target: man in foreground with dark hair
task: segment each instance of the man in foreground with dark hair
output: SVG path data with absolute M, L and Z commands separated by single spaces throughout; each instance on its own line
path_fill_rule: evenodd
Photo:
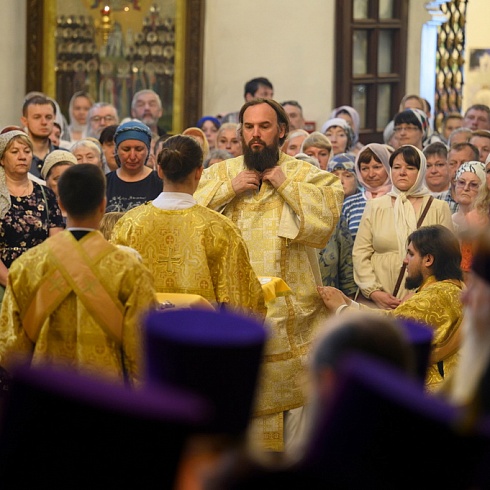
M 13 263 L 9 271 L 7 286 L 0 316 L 0 365 L 8 370 L 11 362 L 18 360 L 27 360 L 33 364 L 60 364 L 80 371 L 108 377 L 116 381 L 133 383 L 141 372 L 141 353 L 140 314 L 156 304 L 152 278 L 148 270 L 130 253 L 108 243 L 98 230 L 106 205 L 104 173 L 93 164 L 78 164 L 66 170 L 60 178 L 58 185 L 60 207 L 67 215 L 66 230 L 28 251 Z
M 289 440 L 295 415 L 301 412 L 304 401 L 304 394 L 301 381 L 311 340 L 328 315 L 315 289 L 321 282 L 317 250 L 324 247 L 338 222 L 343 198 L 343 188 L 336 176 L 279 151 L 289 131 L 289 118 L 281 105 L 272 99 L 255 99 L 245 103 L 240 112 L 240 134 L 243 150 L 242 156 L 216 163 L 203 172 L 195 197 L 199 203 L 223 214 L 232 220 L 240 229 L 249 249 L 251 264 L 257 276 L 278 277 L 285 280 L 295 295 L 280 296 L 269 304 L 266 320 L 271 329 L 271 337 L 267 345 L 252 430 L 253 440 L 266 449 L 280 451 L 284 449 L 284 434 Z
M 416 292 L 393 310 L 373 309 L 350 300 L 338 289 L 331 287 L 319 287 L 318 290 L 328 310 L 338 314 L 345 309 L 367 309 L 381 314 L 412 319 L 422 322 L 434 329 L 431 358 L 425 385 L 432 392 L 457 365 L 460 344 L 462 313 L 462 305 L 460 297 L 463 286 L 461 267 L 461 253 L 458 239 L 450 230 L 441 225 L 421 226 L 408 237 L 407 255 L 404 260 L 406 267 L 406 288 Z

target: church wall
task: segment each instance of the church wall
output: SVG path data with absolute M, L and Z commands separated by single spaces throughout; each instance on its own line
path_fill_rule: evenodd
M 316 121 L 319 126 L 326 120 L 332 108 L 334 67 L 334 47 L 335 0 L 306 0 L 302 2 L 279 0 L 241 0 L 231 2 L 227 0 L 208 0 L 206 7 L 205 36 L 203 114 L 215 114 L 238 110 L 244 102 L 243 91 L 245 82 L 254 77 L 265 76 L 274 84 L 274 98 L 279 101 L 295 99 L 302 105 L 306 119 Z
M 203 114 L 215 114 L 238 110 L 243 102 L 243 88 L 245 81 L 256 76 L 266 76 L 274 83 L 276 100 L 296 99 L 303 105 L 306 118 L 315 121 L 318 127 L 324 122 L 333 106 L 334 90 L 334 56 L 335 0 L 305 0 L 301 3 L 294 0 L 207 0 L 204 37 Z M 3 35 L 0 50 L 3 71 L 0 80 L 1 107 L 0 114 L 0 127 L 9 124 L 18 124 L 25 90 L 25 68 L 21 60 L 25 59 L 25 30 L 26 0 L 0 0 L 2 11 L 0 26 Z M 424 6 L 426 0 L 410 0 L 406 88 L 408 92 L 418 92 L 420 72 L 420 35 L 422 26 L 429 18 Z M 490 32 L 485 24 L 486 16 L 478 14 L 487 10 L 487 0 L 469 0 L 467 15 L 467 61 L 470 48 L 490 48 Z M 464 91 L 465 102 L 471 98 L 466 93 L 469 82 Z
M 25 31 L 26 19 L 26 0 L 0 0 L 1 13 L 0 18 L 0 31 L 2 35 L 2 40 L 0 44 L 0 56 L 2 72 L 0 79 L 0 128 L 10 124 L 19 125 L 23 100 L 25 93 L 25 79 L 26 73 L 24 60 L 26 51 Z

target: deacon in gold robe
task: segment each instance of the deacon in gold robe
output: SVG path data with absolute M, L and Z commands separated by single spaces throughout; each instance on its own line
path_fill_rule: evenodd
M 105 178 L 99 167 L 89 164 L 79 164 L 68 169 L 59 181 L 60 208 L 67 213 L 67 229 L 33 248 L 14 261 L 9 271 L 7 286 L 0 316 L 0 364 L 7 369 L 17 358 L 35 364 L 59 364 L 84 372 L 131 384 L 138 380 L 142 370 L 140 316 L 149 308 L 157 306 L 151 274 L 133 254 L 108 243 L 97 228 L 105 209 Z
M 165 191 L 155 200 L 129 210 L 115 225 L 111 238 L 112 243 L 131 247 L 139 252 L 145 265 L 153 275 L 156 291 L 164 293 L 196 294 L 205 298 L 214 305 L 224 305 L 247 313 L 265 315 L 265 304 L 261 285 L 250 263 L 248 251 L 244 241 L 235 225 L 225 217 L 196 203 L 191 195 Z
M 265 313 L 264 296 L 261 285 L 250 263 L 248 250 L 238 228 L 227 218 L 216 212 L 199 205 L 193 197 L 202 173 L 203 152 L 197 141 L 189 136 L 177 135 L 164 141 L 158 160 L 158 172 L 164 183 L 162 192 L 156 199 L 128 211 L 116 223 L 111 236 L 112 243 L 131 247 L 139 252 L 145 265 L 153 275 L 157 292 L 200 295 L 217 307 L 222 305 L 244 313 L 258 316 L 263 320 Z
M 345 308 L 369 309 L 384 315 L 413 319 L 432 327 L 434 334 L 432 342 L 432 350 L 426 377 L 426 388 L 430 391 L 436 391 L 444 380 L 452 373 L 458 363 L 463 309 L 460 296 L 463 288 L 462 273 L 460 268 L 461 254 L 458 240 L 452 231 L 441 225 L 432 225 L 419 228 L 409 236 L 409 243 L 405 260 L 407 274 L 406 279 L 406 289 L 415 289 L 414 294 L 401 303 L 397 308 L 388 310 L 373 309 L 350 300 L 337 289 L 329 287 L 319 288 L 320 294 L 325 304 L 330 311 L 339 313 Z
M 294 414 L 291 410 L 304 406 L 303 378 L 311 342 L 316 332 L 328 315 L 315 288 L 322 283 L 318 261 L 318 250 L 325 246 L 339 219 L 343 197 L 342 187 L 337 177 L 306 162 L 297 160 L 278 151 L 289 129 L 288 118 L 282 107 L 274 100 L 256 99 L 245 104 L 240 111 L 241 137 L 245 155 L 218 163 L 205 170 L 195 195 L 198 202 L 227 216 L 238 226 L 248 246 L 252 266 L 258 276 L 275 276 L 283 279 L 292 290 L 292 294 L 280 297 L 268 305 L 266 322 L 271 329 L 271 336 L 266 347 L 265 361 L 263 366 L 251 435 L 252 441 L 264 448 L 279 451 L 284 450 L 284 435 L 290 440 L 289 422 Z

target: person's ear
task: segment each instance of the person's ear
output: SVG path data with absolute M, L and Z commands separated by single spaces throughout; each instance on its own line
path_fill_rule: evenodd
M 286 130 L 286 125 L 284 123 L 280 123 L 282 124 L 279 124 L 279 139 L 283 138 L 285 136 Z
M 434 256 L 430 254 L 428 254 L 424 257 L 424 261 L 423 262 L 425 267 L 429 268 L 430 267 L 434 264 Z
M 157 164 L 156 167 L 157 173 L 160 179 L 163 180 L 163 172 L 160 166 L 160 165 Z
M 198 182 L 200 180 L 204 169 L 204 168 L 202 165 L 196 169 L 195 178 Z

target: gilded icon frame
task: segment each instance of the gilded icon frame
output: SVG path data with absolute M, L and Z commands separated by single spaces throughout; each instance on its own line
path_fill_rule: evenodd
M 194 126 L 201 115 L 202 73 L 202 54 L 204 23 L 204 0 L 174 0 L 175 6 L 174 66 L 170 112 L 167 118 L 167 131 L 174 134 L 182 131 L 185 127 Z M 41 91 L 58 100 L 59 96 L 59 45 L 56 37 L 60 30 L 59 0 L 27 0 L 26 92 Z M 97 11 L 92 8 L 96 4 L 101 6 L 105 4 L 96 0 L 62 0 L 62 5 L 66 12 L 66 5 L 73 4 L 74 11 L 80 11 L 81 3 L 92 6 L 91 14 L 101 16 L 101 10 Z M 147 14 L 149 5 L 163 4 L 166 0 L 137 0 L 129 3 L 139 6 Z M 66 100 L 61 108 L 66 117 Z M 113 0 L 113 4 L 122 3 Z M 139 88 L 153 88 L 141 86 Z M 121 116 L 128 115 L 123 112 Z M 98 18 L 94 17 L 94 23 Z

